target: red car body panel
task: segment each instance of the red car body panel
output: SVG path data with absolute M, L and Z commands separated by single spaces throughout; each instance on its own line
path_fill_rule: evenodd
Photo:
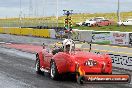
M 97 26 L 108 26 L 113 24 L 115 22 L 108 20 L 102 20 L 100 21 L 95 23 L 94 25 Z
M 50 64 L 51 60 L 54 60 L 56 64 L 57 68 L 59 74 L 68 73 L 68 72 L 73 73 L 77 72 L 79 67 L 81 67 L 85 73 L 112 73 L 112 63 L 111 58 L 107 55 L 98 55 L 91 52 L 77 51 L 71 53 L 71 54 L 64 52 L 58 52 L 58 53 L 54 55 L 51 53 L 46 51 L 46 49 L 43 49 L 42 52 L 38 53 L 40 61 L 40 68 L 42 68 L 50 71 Z M 91 59 L 96 62 L 98 63 L 94 66 L 86 66 L 85 63 L 89 60 Z

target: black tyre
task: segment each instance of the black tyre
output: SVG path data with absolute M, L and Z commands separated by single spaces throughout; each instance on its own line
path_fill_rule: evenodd
M 43 74 L 43 73 L 40 69 L 40 61 L 38 55 L 36 55 L 36 56 L 35 69 L 37 74 Z
M 88 23 L 86 23 L 86 26 L 90 26 L 90 24 Z
M 83 84 L 84 82 L 84 77 L 83 76 L 79 76 L 77 80 L 78 85 L 79 84 Z
M 122 22 L 121 26 L 125 26 Z
M 50 65 L 50 75 L 51 79 L 58 80 L 58 76 L 59 76 L 56 64 L 53 60 Z

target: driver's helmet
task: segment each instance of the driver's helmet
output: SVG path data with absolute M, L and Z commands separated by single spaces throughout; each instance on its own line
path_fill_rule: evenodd
M 66 52 L 69 52 L 70 51 L 70 47 L 71 49 L 73 45 L 73 40 L 69 39 L 65 39 L 62 43 L 63 47 Z

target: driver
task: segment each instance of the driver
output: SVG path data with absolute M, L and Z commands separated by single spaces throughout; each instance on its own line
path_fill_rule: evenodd
M 66 39 L 62 41 L 62 47 L 60 48 L 56 48 L 52 51 L 53 55 L 54 55 L 59 52 L 64 52 L 69 53 L 72 49 L 73 48 L 74 50 L 73 45 L 73 40 L 69 39 Z M 55 44 L 55 46 L 56 46 L 56 45 Z
M 70 49 L 71 47 L 72 49 L 73 44 L 73 40 L 69 39 L 65 39 L 62 43 L 63 44 L 63 48 L 65 52 L 69 53 Z

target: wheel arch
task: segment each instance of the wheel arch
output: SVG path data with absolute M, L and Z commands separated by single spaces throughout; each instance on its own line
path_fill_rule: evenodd
M 63 73 L 63 71 L 62 71 L 60 66 L 57 62 L 57 60 L 52 58 L 50 62 L 50 66 L 52 62 L 55 62 L 56 66 L 57 69 L 59 74 Z
M 38 52 L 37 54 L 36 52 L 36 61 L 38 58 L 40 62 L 40 66 L 42 66 L 43 58 L 42 52 Z
M 56 60 L 52 59 L 51 58 L 50 63 L 51 63 Z
M 37 53 L 35 54 L 36 56 L 36 59 L 39 59 L 37 57 L 39 57 L 39 54 Z

